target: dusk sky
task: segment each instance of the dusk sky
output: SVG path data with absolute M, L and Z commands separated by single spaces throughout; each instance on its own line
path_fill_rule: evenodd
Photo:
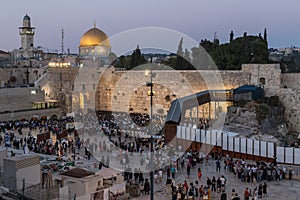
M 300 30 L 299 25 L 300 17 L 299 12 L 300 2 L 296 0 L 290 0 L 286 1 L 278 0 L 253 0 L 249 1 L 239 0 L 206 0 L 208 1 L 196 0 L 181 1 L 175 0 L 153 0 L 149 1 L 135 0 L 110 0 L 106 1 L 98 0 L 59 0 L 46 1 L 30 0 L 23 1 L 15 0 L 1 2 L 0 23 L 1 27 L 0 50 L 10 51 L 20 47 L 20 38 L 18 33 L 18 29 L 22 24 L 22 20 L 26 12 L 31 18 L 32 26 L 36 27 L 35 46 L 40 46 L 50 49 L 56 49 L 60 51 L 61 39 L 61 30 L 64 29 L 65 33 L 65 49 L 70 48 L 72 52 L 78 53 L 79 41 L 82 35 L 89 29 L 93 27 L 94 21 L 97 23 L 97 27 L 105 32 L 109 37 L 124 31 L 135 28 L 150 27 L 159 27 L 171 29 L 181 32 L 191 37 L 196 41 L 206 38 L 212 40 L 215 32 L 222 43 L 229 41 L 229 34 L 232 29 L 235 33 L 235 37 L 242 36 L 244 32 L 257 35 L 267 28 L 268 34 L 269 47 L 279 47 L 300 46 Z M 169 48 L 177 48 L 177 44 Z

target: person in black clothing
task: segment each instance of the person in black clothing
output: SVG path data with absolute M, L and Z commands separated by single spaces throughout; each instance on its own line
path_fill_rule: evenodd
M 189 189 L 188 195 L 188 199 L 192 199 L 194 197 L 194 193 L 192 189 Z
M 220 164 L 221 166 L 220 160 L 217 160 L 216 163 L 216 172 L 220 172 Z
M 211 181 L 211 190 L 214 192 L 216 192 L 216 179 L 214 175 Z
M 223 190 L 221 194 L 220 200 L 227 200 L 227 193 L 226 195 L 225 190 Z
M 221 183 L 222 183 L 220 178 L 219 176 L 216 182 L 217 184 L 217 192 L 221 192 Z
M 178 192 L 175 185 L 174 187 L 173 185 L 172 190 L 172 200 L 177 200 L 177 194 Z
M 145 179 L 144 190 L 145 194 L 148 194 L 149 196 L 150 186 L 148 179 Z
M 263 197 L 267 197 L 267 186 L 266 182 L 264 182 L 263 187 Z
M 142 183 L 143 185 L 144 179 L 143 174 L 140 170 L 139 175 L 139 183 Z
M 212 184 L 211 180 L 208 176 L 207 179 L 207 184 L 208 188 L 210 188 Z
M 262 198 L 263 188 L 262 184 L 259 184 L 258 191 L 258 198 Z
M 196 179 L 195 184 L 195 197 L 198 197 L 199 196 L 198 185 L 198 181 Z

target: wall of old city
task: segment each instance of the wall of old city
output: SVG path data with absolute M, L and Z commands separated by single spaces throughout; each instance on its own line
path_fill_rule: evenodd
M 298 90 L 300 89 L 300 73 L 288 73 L 286 74 L 281 74 L 281 78 L 280 85 L 281 88 L 288 88 Z
M 28 72 L 28 77 L 29 83 L 33 83 L 37 80 L 44 74 L 48 71 L 47 70 L 46 68 L 6 68 L 0 68 L 0 80 L 2 83 L 3 84 L 9 86 L 7 85 L 14 86 L 20 84 L 27 84 L 27 74 Z M 12 82 L 11 79 L 12 81 L 11 77 L 15 77 L 15 81 Z M 3 86 L 4 85 L 0 86 L 3 87 Z
M 4 112 L 6 111 L 10 111 L 28 109 L 32 108 L 32 103 L 35 102 L 40 102 L 44 101 L 44 93 L 40 91 L 35 88 L 28 87 L 26 88 L 4 88 L 0 89 L 0 103 L 1 101 L 0 107 L 0 111 Z M 33 95 L 32 91 L 36 92 Z
M 155 91 L 155 95 L 153 99 L 154 113 L 161 114 L 166 114 L 172 100 L 199 92 L 205 90 L 216 90 L 233 89 L 248 83 L 249 77 L 249 73 L 244 73 L 241 71 L 177 71 L 173 70 L 165 71 L 154 70 L 155 77 L 153 77 L 153 90 Z M 97 109 L 102 110 L 107 110 L 127 112 L 149 112 L 150 98 L 148 94 L 150 88 L 146 86 L 146 83 L 150 81 L 150 77 L 144 75 L 144 71 L 115 71 L 114 68 L 109 68 L 101 75 L 99 87 L 96 94 L 98 95 Z
M 242 66 L 242 70 L 236 71 L 174 71 L 152 71 L 157 75 L 153 78 L 155 95 L 153 99 L 154 113 L 159 114 L 166 114 L 172 100 L 181 97 L 205 90 L 210 89 L 232 89 L 247 84 L 259 86 L 264 88 L 266 96 L 270 96 L 275 95 L 279 96 L 285 107 L 285 115 L 289 130 L 294 131 L 300 131 L 300 126 L 299 122 L 300 110 L 299 106 L 300 104 L 300 86 L 297 81 L 300 74 L 281 74 L 280 67 L 278 64 L 246 64 Z M 116 71 L 111 67 L 102 74 L 96 95 L 96 109 L 101 110 L 107 110 L 127 112 L 136 112 L 149 113 L 150 98 L 147 93 L 150 89 L 146 86 L 146 82 L 150 82 L 150 78 L 145 76 L 143 71 Z
M 72 99 L 73 87 L 76 76 L 78 71 L 78 67 L 69 67 L 61 68 L 49 67 L 48 69 L 48 73 L 38 81 L 37 85 L 39 86 L 42 91 L 44 91 L 46 100 L 58 100 L 63 113 L 67 113 L 71 111 L 72 109 Z
M 286 110 L 285 112 L 285 116 L 287 120 L 288 128 L 293 131 L 298 132 L 300 132 L 300 81 L 299 83 L 300 77 L 300 73 L 290 73 L 288 74 L 281 74 L 280 90 L 277 91 L 277 96 L 279 96 L 284 105 Z

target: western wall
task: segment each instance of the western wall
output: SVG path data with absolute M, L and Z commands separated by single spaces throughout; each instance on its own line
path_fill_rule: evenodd
M 198 92 L 205 90 L 234 89 L 243 85 L 254 85 L 263 87 L 266 96 L 278 95 L 285 107 L 285 116 L 287 120 L 287 125 L 290 131 L 300 131 L 300 126 L 299 122 L 300 118 L 300 85 L 297 80 L 300 78 L 300 74 L 281 74 L 280 68 L 279 64 L 246 64 L 242 66 L 242 70 L 234 71 L 155 71 L 152 72 L 157 75 L 153 79 L 153 89 L 155 93 L 153 100 L 154 113 L 159 114 L 166 114 L 172 100 Z M 108 68 L 101 76 L 96 94 L 98 98 L 96 98 L 96 109 L 102 110 L 149 113 L 150 98 L 147 93 L 150 89 L 146 86 L 146 82 L 150 82 L 150 78 L 144 75 L 144 71 L 118 71 L 113 68 Z M 200 117 L 202 116 L 200 107 Z M 223 107 L 229 104 L 223 104 Z

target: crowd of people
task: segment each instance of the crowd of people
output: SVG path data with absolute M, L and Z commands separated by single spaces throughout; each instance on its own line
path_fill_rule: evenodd
M 96 117 L 90 113 L 83 116 L 83 131 L 89 134 L 97 134 L 101 132 L 108 136 L 110 144 L 104 139 L 102 134 L 93 141 L 89 138 L 81 139 L 79 135 L 73 139 L 59 139 L 54 144 L 51 139 L 38 141 L 36 137 L 32 135 L 33 130 L 39 133 L 50 132 L 53 134 L 61 134 L 66 131 L 69 133 L 75 133 L 75 130 L 67 127 L 67 124 L 75 121 L 74 117 L 68 117 L 61 119 L 33 119 L 29 121 L 23 120 L 0 122 L 0 143 L 8 147 L 13 147 L 17 149 L 23 149 L 24 153 L 31 151 L 38 153 L 61 156 L 72 153 L 76 146 L 79 150 L 84 145 L 85 155 L 89 159 L 94 152 L 107 153 L 117 152 L 117 158 L 120 164 L 124 169 L 124 177 L 128 184 L 139 186 L 142 192 L 148 195 L 151 188 L 147 176 L 143 171 L 152 167 L 150 162 L 152 158 L 155 167 L 154 174 L 154 178 L 156 182 L 161 182 L 165 181 L 166 189 L 166 193 L 170 195 L 173 200 L 186 200 L 184 199 L 202 200 L 211 199 L 212 194 L 218 194 L 221 200 L 232 199 L 238 200 L 243 196 L 245 200 L 252 199 L 262 198 L 267 196 L 268 181 L 274 180 L 279 181 L 287 177 L 291 179 L 293 172 L 292 168 L 279 167 L 275 165 L 269 166 L 262 162 L 254 163 L 247 163 L 241 159 L 236 160 L 227 156 L 223 158 L 221 152 L 214 152 L 210 155 L 215 159 L 213 165 L 207 154 L 195 151 L 186 152 L 184 155 L 180 155 L 175 147 L 163 145 L 163 140 L 156 140 L 153 154 L 149 153 L 150 147 L 150 142 L 149 138 L 141 138 L 131 132 L 146 132 L 149 119 L 147 115 L 130 114 L 130 118 L 135 122 L 133 123 L 123 117 L 124 113 L 119 113 L 101 112 L 97 112 Z M 238 194 L 234 188 L 229 193 L 226 187 L 227 181 L 225 175 L 227 173 L 233 173 L 236 178 L 247 185 L 243 194 Z M 141 167 L 132 169 L 130 165 L 132 153 L 138 153 Z M 210 177 L 202 172 L 203 163 L 208 167 L 215 166 L 217 175 Z M 110 156 L 105 157 L 103 156 L 99 163 L 99 168 L 110 166 Z M 162 120 L 158 115 L 154 119 L 155 123 L 154 127 L 157 132 L 161 131 Z M 176 179 L 179 172 L 186 173 L 187 179 L 182 182 L 177 183 Z M 200 128 L 208 128 L 207 120 L 202 120 L 200 124 Z M 197 171 L 197 177 L 191 177 L 191 170 Z M 224 168 L 225 174 L 221 174 L 221 168 Z M 23 131 L 26 127 L 27 134 Z
M 248 163 L 242 159 L 235 159 L 228 157 L 230 156 L 223 157 L 219 153 L 212 157 L 215 159 L 210 159 L 208 154 L 205 158 L 205 163 L 200 159 L 202 155 L 197 152 L 188 152 L 178 159 L 172 162 L 168 165 L 155 171 L 154 178 L 155 182 L 165 183 L 166 191 L 161 191 L 167 193 L 174 200 L 203 200 L 215 198 L 217 197 L 222 200 L 230 199 L 235 200 L 243 199 L 250 200 L 262 199 L 268 197 L 268 182 L 287 178 L 291 179 L 292 169 L 290 166 L 284 174 L 284 168 L 272 165 L 268 165 L 262 162 L 252 163 Z M 243 193 L 239 193 L 233 188 L 226 188 L 227 182 L 228 182 L 226 176 L 228 176 L 231 174 L 242 182 L 245 187 Z M 202 167 L 215 167 L 216 175 L 211 175 L 203 174 Z M 145 191 L 143 183 L 139 178 L 140 177 L 137 173 L 134 177 L 135 183 L 140 183 L 141 188 L 146 195 L 150 189 L 147 182 L 147 191 Z M 177 181 L 177 174 L 179 175 L 186 174 L 186 180 L 182 181 Z M 191 176 L 191 174 L 197 174 L 197 176 Z M 190 173 L 193 169 L 194 173 Z M 141 180 L 144 180 L 143 175 Z

